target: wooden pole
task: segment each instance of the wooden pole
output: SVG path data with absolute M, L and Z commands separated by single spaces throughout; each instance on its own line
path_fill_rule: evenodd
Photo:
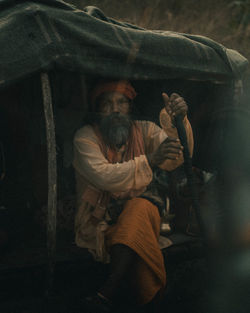
M 47 143 L 48 165 L 48 205 L 47 228 L 47 240 L 48 262 L 48 284 L 47 295 L 49 295 L 53 285 L 54 273 L 55 256 L 56 248 L 56 226 L 57 204 L 57 173 L 56 150 L 55 129 L 53 113 L 52 100 L 50 83 L 48 73 L 41 73 L 41 80 L 43 99 L 46 129 Z

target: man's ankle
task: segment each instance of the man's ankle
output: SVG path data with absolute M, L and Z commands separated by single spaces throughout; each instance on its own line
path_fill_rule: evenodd
M 107 297 L 100 292 L 97 292 L 97 295 L 104 300 L 110 303 L 112 303 L 112 301 Z

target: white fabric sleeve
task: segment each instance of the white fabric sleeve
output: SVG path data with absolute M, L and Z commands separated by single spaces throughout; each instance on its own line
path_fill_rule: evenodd
M 122 192 L 127 192 L 131 190 L 138 190 L 148 185 L 152 179 L 152 171 L 148 163 L 146 156 L 142 155 L 127 162 L 113 164 L 109 163 L 100 150 L 96 136 L 90 126 L 88 126 L 79 130 L 76 134 L 74 140 L 74 158 L 73 165 L 78 172 L 89 182 L 99 189 L 111 192 L 111 193 Z
M 159 146 L 168 136 L 164 130 L 160 127 L 154 123 L 149 121 L 137 121 L 137 124 L 141 127 L 145 145 L 145 150 L 146 154 L 149 154 L 155 151 Z

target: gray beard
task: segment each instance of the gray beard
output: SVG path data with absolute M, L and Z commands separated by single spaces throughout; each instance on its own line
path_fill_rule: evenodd
M 107 116 L 102 117 L 99 122 L 99 129 L 104 140 L 106 144 L 112 148 L 120 149 L 122 145 L 126 144 L 129 138 L 132 124 L 132 120 L 129 115 L 124 115 L 117 112 L 113 112 L 115 113 L 112 113 Z

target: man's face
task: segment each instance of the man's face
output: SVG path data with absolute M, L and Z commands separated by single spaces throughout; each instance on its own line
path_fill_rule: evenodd
M 103 114 L 104 115 L 108 115 L 115 112 L 118 113 L 122 113 L 120 114 L 126 115 L 129 113 L 130 109 L 130 102 L 128 98 L 122 94 L 118 92 L 114 91 L 115 92 L 107 92 L 103 94 L 99 97 L 98 102 L 99 113 Z
M 100 96 L 98 100 L 98 111 L 102 116 L 99 121 L 99 128 L 101 132 L 106 143 L 107 144 L 114 149 L 120 151 L 126 147 L 130 133 L 131 125 L 132 121 L 129 115 L 130 107 L 130 101 L 122 94 L 118 92 L 108 92 Z

